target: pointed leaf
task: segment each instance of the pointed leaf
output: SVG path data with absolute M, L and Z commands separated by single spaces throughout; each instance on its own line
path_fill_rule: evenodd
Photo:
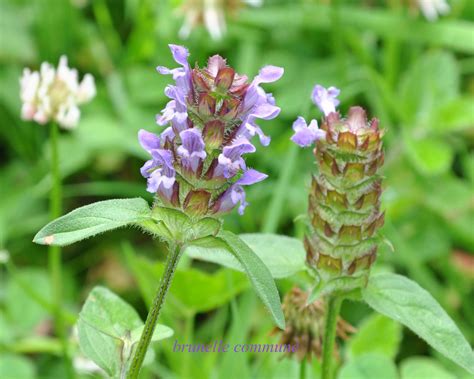
M 108 289 L 103 287 L 95 287 L 89 295 L 80 313 L 77 324 L 79 344 L 83 353 L 105 371 L 110 377 L 117 377 L 126 370 L 133 352 L 134 345 L 140 337 L 144 325 L 135 309 Z M 162 325 L 157 325 L 153 337 L 154 341 L 166 338 L 174 334 L 171 329 Z
M 435 349 L 468 371 L 474 374 L 474 352 L 454 322 L 430 294 L 416 283 L 403 276 L 389 273 L 372 276 L 368 285 L 363 292 L 364 300 L 375 310 L 405 325 Z
M 208 237 L 198 240 L 192 242 L 191 245 L 194 245 L 212 249 L 216 248 L 226 251 L 234 257 L 241 266 L 242 270 L 247 274 L 256 292 L 272 315 L 278 327 L 284 330 L 285 324 L 284 316 L 281 309 L 281 305 L 278 291 L 273 280 L 269 270 L 261 260 L 243 240 L 233 233 L 226 231 L 221 231 L 217 237 Z
M 256 234 L 241 234 L 239 236 L 255 253 L 264 263 L 271 273 L 273 278 L 283 278 L 291 276 L 306 269 L 305 263 L 306 255 L 302 242 L 299 239 L 273 234 L 254 233 Z M 226 249 L 213 248 L 194 245 L 187 248 L 185 252 L 193 258 L 215 263 L 233 269 L 244 272 L 244 268 L 234 256 L 230 255 Z
M 109 200 L 98 202 L 76 209 L 69 213 L 51 222 L 38 232 L 32 241 L 39 244 L 64 246 L 93 236 L 103 232 L 115 229 L 132 224 L 139 224 L 150 219 L 150 210 L 147 202 L 141 198 L 134 198 L 132 199 L 121 199 Z

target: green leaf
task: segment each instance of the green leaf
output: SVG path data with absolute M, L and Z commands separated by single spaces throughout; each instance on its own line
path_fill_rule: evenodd
M 453 379 L 457 378 L 441 366 L 438 362 L 433 359 L 425 357 L 414 357 L 403 360 L 400 367 L 401 375 L 401 379 L 423 379 L 427 378 L 442 379 Z
M 224 230 L 219 233 L 217 238 L 213 237 L 209 237 L 199 240 L 193 241 L 192 244 L 206 248 L 217 248 L 226 250 L 238 261 L 242 268 L 249 278 L 256 292 L 272 315 L 278 327 L 284 330 L 285 322 L 278 292 L 269 270 L 261 260 L 243 240 L 233 233 Z
M 410 130 L 419 132 L 420 127 L 429 130 L 432 126 L 430 122 L 432 119 L 432 114 L 441 106 L 456 98 L 459 90 L 459 69 L 455 57 L 451 53 L 440 51 L 434 51 L 422 55 L 409 69 L 405 74 L 402 79 L 400 87 L 400 100 L 405 120 L 405 126 L 410 128 Z
M 442 106 L 436 109 L 433 113 L 432 122 L 433 128 L 440 132 L 448 133 L 454 131 L 460 131 L 474 128 L 474 111 L 473 107 L 474 101 L 474 96 L 469 96 L 467 95 L 458 97 Z
M 369 318 L 368 317 L 358 329 L 357 334 L 349 340 L 348 350 L 351 357 L 357 357 L 366 353 L 379 353 L 391 359 L 396 357 L 401 339 L 401 333 L 402 329 L 400 324 L 386 317 L 379 314 L 372 314 Z
M 274 234 L 241 234 L 239 236 L 254 252 L 265 264 L 271 273 L 273 278 L 283 278 L 291 276 L 306 269 L 305 263 L 306 255 L 302 242 L 298 239 Z M 202 247 L 197 245 L 193 245 L 186 248 L 186 253 L 193 258 L 215 263 L 233 269 L 244 272 L 244 268 L 234 256 L 229 254 L 227 248 L 211 247 Z
M 167 338 L 171 337 L 173 334 L 173 330 L 166 326 L 165 325 L 157 324 L 151 338 L 151 342 L 156 342 L 161 340 Z M 132 345 L 138 343 L 144 328 L 144 325 L 141 326 L 131 331 L 131 337 Z
M 178 303 L 181 309 L 185 309 L 191 314 L 201 312 L 207 312 L 217 308 L 227 303 L 244 289 L 248 287 L 248 282 L 243 274 L 236 272 L 231 272 L 224 270 L 219 270 L 213 273 L 208 273 L 192 268 L 182 268 L 179 265 L 174 275 L 174 279 L 168 296 L 170 301 L 167 302 L 167 307 Z M 164 264 L 161 262 L 154 263 L 143 257 L 133 255 L 132 251 L 127 251 L 127 262 L 133 273 L 136 279 L 147 304 L 151 304 L 153 298 L 160 278 L 164 270 Z M 233 286 L 229 286 L 229 281 L 232 281 Z
M 84 354 L 92 360 L 112 377 L 116 377 L 125 370 L 132 355 L 133 349 L 140 336 L 143 324 L 137 312 L 126 302 L 109 290 L 103 287 L 95 287 L 89 295 L 80 313 L 77 324 L 80 347 Z M 152 339 L 156 341 L 170 336 L 174 333 L 170 328 L 158 324 Z
M 454 156 L 453 150 L 449 144 L 440 139 L 432 137 L 416 140 L 405 134 L 404 139 L 407 155 L 414 165 L 422 174 L 429 175 L 438 175 L 447 172 L 451 166 Z
M 150 219 L 150 210 L 147 202 L 141 198 L 135 198 L 131 199 L 122 199 L 108 200 L 95 203 L 79 208 L 51 222 L 38 232 L 32 241 L 41 244 L 64 246 L 104 232 L 132 224 L 139 224 Z
M 30 268 L 26 268 L 17 271 L 18 277 L 10 276 L 6 287 L 5 300 L 5 314 L 13 324 L 15 328 L 10 328 L 9 331 L 20 336 L 26 336 L 43 321 L 48 318 L 48 311 L 27 293 L 22 286 L 20 281 L 27 283 L 37 292 L 42 294 L 44 298 L 51 299 L 51 287 L 49 278 L 45 270 Z
M 394 363 L 385 355 L 374 353 L 370 353 L 359 356 L 356 360 L 350 361 L 343 366 L 339 372 L 338 379 L 373 379 L 377 378 L 390 379 L 398 379 L 397 369 Z
M 389 273 L 372 276 L 368 285 L 363 292 L 363 298 L 373 309 L 405 325 L 435 349 L 468 371 L 474 374 L 474 354 L 469 344 L 456 325 L 431 295 L 416 283 L 405 277 Z
M 2 378 L 7 379 L 32 379 L 36 377 L 35 372 L 35 368 L 32 362 L 28 359 L 22 356 L 7 353 L 3 353 L 0 357 L 0 373 Z

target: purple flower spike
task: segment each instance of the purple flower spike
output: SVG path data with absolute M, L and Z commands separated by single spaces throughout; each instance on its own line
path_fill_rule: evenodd
M 178 147 L 177 152 L 180 157 L 181 155 L 183 167 L 188 170 L 190 170 L 194 173 L 196 172 L 202 160 L 206 159 L 205 145 L 200 130 L 195 128 L 187 129 L 179 133 L 182 141 L 182 145 Z
M 311 96 L 313 101 L 324 114 L 326 117 L 331 113 L 336 111 L 336 107 L 338 106 L 340 102 L 336 97 L 340 95 L 340 90 L 332 86 L 327 89 L 317 84 L 314 88 Z
M 249 80 L 247 76 L 238 73 L 226 63 L 226 59 L 218 55 L 210 57 L 205 67 L 191 67 L 188 62 L 189 52 L 185 47 L 177 45 L 169 45 L 176 67 L 156 67 L 159 73 L 172 76 L 174 82 L 166 87 L 165 94 L 169 99 L 165 107 L 156 117 L 156 123 L 164 128 L 159 136 L 143 131 L 139 133 L 140 144 L 152 156 L 141 168 L 142 175 L 148 179 L 148 191 L 156 193 L 157 204 L 165 204 L 194 217 L 214 215 L 227 212 L 238 206 L 240 215 L 246 206 L 244 187 L 265 179 L 266 175 L 247 169 L 244 154 L 253 153 L 257 149 L 249 140 L 257 134 L 263 146 L 270 144 L 270 137 L 265 135 L 258 124 L 259 120 L 271 120 L 278 116 L 280 109 L 275 102 L 275 98 L 261 87 L 266 83 L 271 83 L 281 78 L 284 72 L 283 68 L 272 66 L 263 66 L 253 80 Z
M 161 148 L 160 147 L 160 137 L 143 129 L 141 129 L 138 134 L 139 143 L 146 151 L 150 153 L 152 150 Z
M 297 144 L 302 147 L 307 147 L 317 140 L 325 137 L 325 131 L 319 129 L 317 121 L 313 119 L 308 126 L 304 118 L 300 116 L 295 121 L 292 126 L 295 133 L 290 139 Z
M 230 178 L 234 176 L 240 169 L 246 169 L 245 161 L 242 157 L 242 154 L 251 153 L 255 152 L 255 148 L 247 139 L 243 138 L 239 138 L 231 145 L 223 147 L 223 152 L 218 157 L 218 164 L 216 168 L 214 173 L 214 177 L 221 177 Z

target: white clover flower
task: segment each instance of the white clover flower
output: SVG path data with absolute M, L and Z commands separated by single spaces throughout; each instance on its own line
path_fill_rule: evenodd
M 212 39 L 219 40 L 225 35 L 227 27 L 226 24 L 226 16 L 230 14 L 234 14 L 241 8 L 246 5 L 257 7 L 262 6 L 263 0 L 238 0 L 234 1 L 226 0 L 185 0 L 182 9 L 185 16 L 185 21 L 179 31 L 180 38 L 187 39 L 195 27 L 200 24 L 204 24 Z
M 450 11 L 450 7 L 447 0 L 417 0 L 419 8 L 426 18 L 430 21 L 436 21 L 439 15 L 445 15 Z
M 91 100 L 96 95 L 96 89 L 93 76 L 87 73 L 79 84 L 77 70 L 68 67 L 66 56 L 61 56 L 57 69 L 46 62 L 42 63 L 39 72 L 25 68 L 22 76 L 20 80 L 20 95 L 22 103 L 21 117 L 25 120 L 32 120 L 40 124 L 44 124 L 52 120 L 56 121 L 62 128 L 71 129 L 77 126 L 80 116 L 80 111 L 78 106 Z

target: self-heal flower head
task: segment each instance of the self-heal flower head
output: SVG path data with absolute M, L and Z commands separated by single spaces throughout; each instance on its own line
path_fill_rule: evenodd
M 69 68 L 67 62 L 67 58 L 62 56 L 56 69 L 46 62 L 42 63 L 39 71 L 32 71 L 28 68 L 24 69 L 23 74 L 20 80 L 20 95 L 22 103 L 21 117 L 25 120 L 32 120 L 40 124 L 44 124 L 50 121 L 55 121 L 62 127 L 66 129 L 71 129 L 77 126 L 80 116 L 80 111 L 78 106 L 90 101 L 96 94 L 94 79 L 91 74 L 86 74 L 79 84 L 77 70 Z
M 334 109 L 338 103 L 335 98 L 339 93 L 333 86 L 327 90 L 320 86 L 316 86 L 312 97 L 325 114 L 318 130 L 315 119 L 308 126 L 303 118 L 298 118 L 293 125 L 295 134 L 291 139 L 300 146 L 308 146 L 315 143 L 313 151 L 318 170 L 313 176 L 309 198 L 308 216 L 310 224 L 305 240 L 308 265 L 319 279 L 318 288 L 323 294 L 335 291 L 347 292 L 366 286 L 372 263 L 375 262 L 379 239 L 377 231 L 384 223 L 384 214 L 380 209 L 380 199 L 382 191 L 379 169 L 383 165 L 384 157 L 381 138 L 384 132 L 379 127 L 377 119 L 367 120 L 366 113 L 361 107 L 350 107 L 347 117 L 343 117 Z
M 339 96 L 340 90 L 332 86 L 327 89 L 320 85 L 316 85 L 313 90 L 311 97 L 313 101 L 323 113 L 326 117 L 331 113 L 336 111 L 336 107 L 338 106 L 340 102 L 336 97 Z
M 188 62 L 189 53 L 186 48 L 176 45 L 169 45 L 173 58 L 180 66 L 176 68 L 157 67 L 159 73 L 172 76 L 174 84 L 166 86 L 165 93 L 170 101 L 156 118 L 157 124 L 166 127 L 160 136 L 141 130 L 139 134 L 139 140 L 142 146 L 152 157 L 141 169 L 142 175 L 148 179 L 148 190 L 156 193 L 159 201 L 196 217 L 211 215 L 216 216 L 230 211 L 237 206 L 241 215 L 247 204 L 244 187 L 251 185 L 265 179 L 266 175 L 247 167 L 244 156 L 257 150 L 250 140 L 253 136 L 258 135 L 262 144 L 266 145 L 271 141 L 256 123 L 260 119 L 270 120 L 276 117 L 280 111 L 273 96 L 265 92 L 261 85 L 279 80 L 283 73 L 283 69 L 275 66 L 264 66 L 253 80 L 249 82 L 247 76 L 236 73 L 234 69 L 228 66 L 225 59 L 217 55 L 210 57 L 205 68 L 191 68 Z

